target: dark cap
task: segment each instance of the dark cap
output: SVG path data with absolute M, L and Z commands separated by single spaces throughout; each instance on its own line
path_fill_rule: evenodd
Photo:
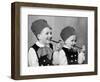
M 50 28 L 51 30 L 51 28 L 48 24 L 46 20 L 42 19 L 41 19 L 34 21 L 32 24 L 31 29 L 33 33 L 37 36 L 37 34 L 38 34 L 46 27 Z
M 66 39 L 73 35 L 76 35 L 75 30 L 73 27 L 69 26 L 68 26 L 63 29 L 62 30 L 60 34 L 61 37 L 63 41 L 66 41 Z

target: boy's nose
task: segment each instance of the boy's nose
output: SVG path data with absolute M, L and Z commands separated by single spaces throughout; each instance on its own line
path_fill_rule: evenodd
M 52 35 L 50 34 L 47 36 L 52 37 Z
M 76 45 L 76 42 L 73 42 L 73 45 Z

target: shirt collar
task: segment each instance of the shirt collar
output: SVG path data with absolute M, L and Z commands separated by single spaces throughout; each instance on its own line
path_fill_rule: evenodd
M 38 41 L 37 40 L 36 45 L 40 47 L 44 47 L 44 44 L 43 44 Z
M 70 49 L 72 48 L 67 47 L 69 46 L 64 45 L 63 47 Z
M 45 47 L 45 45 L 41 43 L 38 41 L 37 40 L 36 45 L 38 45 L 40 47 Z M 49 47 L 49 46 L 50 45 L 46 46 Z

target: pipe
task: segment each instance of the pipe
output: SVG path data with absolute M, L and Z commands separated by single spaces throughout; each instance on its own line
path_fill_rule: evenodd
M 62 40 L 56 41 L 51 39 L 51 41 L 55 43 L 58 43 Z M 79 48 L 77 49 L 82 49 L 82 48 L 76 45 L 73 47 Z

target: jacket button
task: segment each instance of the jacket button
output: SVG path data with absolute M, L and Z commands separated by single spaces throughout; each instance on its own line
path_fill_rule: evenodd
M 42 61 L 45 62 L 45 60 Z
M 73 57 L 73 55 L 70 56 Z
M 77 61 L 76 58 L 75 61 Z
M 72 62 L 73 62 L 73 60 L 69 61 Z
M 76 53 L 74 56 L 76 57 Z

